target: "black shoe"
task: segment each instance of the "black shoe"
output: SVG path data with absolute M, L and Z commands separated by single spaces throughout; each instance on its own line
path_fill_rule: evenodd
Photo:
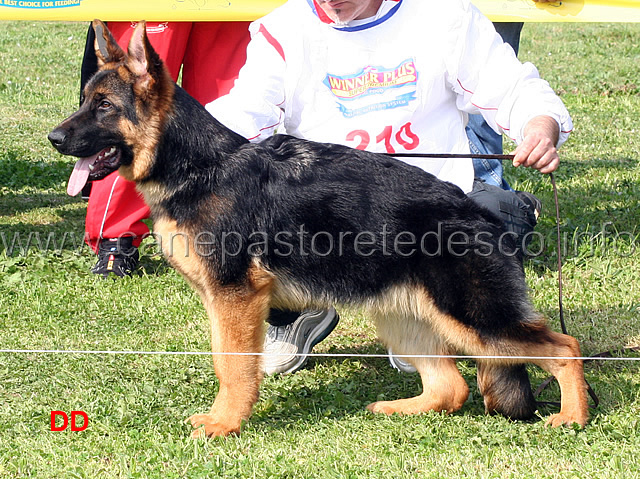
M 98 254 L 98 261 L 91 270 L 92 273 L 107 278 L 111 273 L 118 277 L 131 276 L 138 266 L 139 258 L 139 251 L 133 244 L 133 237 L 129 236 L 115 239 L 105 239 L 100 242 Z
M 522 191 L 516 191 L 515 193 L 521 201 L 523 201 L 533 212 L 535 216 L 536 222 L 541 214 L 542 208 L 542 204 L 540 200 L 534 195 L 528 192 Z

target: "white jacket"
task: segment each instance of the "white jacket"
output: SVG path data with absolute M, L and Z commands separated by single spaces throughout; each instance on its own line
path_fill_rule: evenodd
M 502 42 L 491 22 L 467 0 L 386 0 L 375 18 L 341 28 L 321 21 L 315 13 L 312 0 L 290 0 L 250 26 L 252 38 L 247 51 L 248 58 L 231 93 L 207 105 L 208 111 L 225 125 L 253 141 L 260 141 L 277 131 L 316 141 L 338 143 L 377 152 L 470 153 L 465 130 L 468 114 L 481 113 L 494 131 L 507 134 L 518 144 L 523 138 L 523 130 L 528 121 L 539 114 L 556 118 L 561 130 L 559 147 L 572 129 L 571 118 L 563 104 L 531 63 L 519 63 L 510 46 Z M 471 160 L 450 160 L 402 159 L 457 185 L 468 193 L 472 188 L 473 168 Z

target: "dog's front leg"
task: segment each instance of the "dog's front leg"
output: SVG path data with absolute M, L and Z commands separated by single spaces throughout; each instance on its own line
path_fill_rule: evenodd
M 218 289 L 212 297 L 202 295 L 210 319 L 214 368 L 220 385 L 218 394 L 209 413 L 193 415 L 188 420 L 197 430 L 191 434 L 195 438 L 206 436 L 223 436 L 240 433 L 242 421 L 248 419 L 252 412 L 253 405 L 257 402 L 262 375 L 261 357 L 255 353 L 262 353 L 264 337 L 264 323 L 269 310 L 270 294 L 270 282 L 259 285 L 254 283 Z

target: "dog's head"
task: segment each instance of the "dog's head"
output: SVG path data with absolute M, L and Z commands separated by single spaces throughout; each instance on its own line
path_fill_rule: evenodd
M 81 108 L 56 127 L 47 137 L 61 154 L 79 157 L 69 181 L 67 192 L 71 195 L 77 195 L 87 181 L 101 179 L 119 168 L 121 175 L 132 181 L 143 180 L 149 173 L 154 162 L 156 149 L 172 104 L 175 85 L 158 54 L 154 51 L 147 37 L 144 21 L 137 23 L 126 52 L 120 48 L 103 22 L 94 19 L 95 41 L 94 45 L 99 69 L 86 85 L 83 91 Z

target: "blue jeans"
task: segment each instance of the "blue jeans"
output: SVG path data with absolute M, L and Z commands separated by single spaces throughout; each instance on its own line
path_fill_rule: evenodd
M 502 136 L 494 131 L 486 122 L 482 115 L 470 115 L 466 131 L 472 154 L 502 154 L 503 150 L 502 145 Z M 474 173 L 476 178 L 488 184 L 500 187 L 506 190 L 512 190 L 508 183 L 503 178 L 502 160 L 482 159 L 473 159 Z M 494 23 L 496 30 L 502 37 L 504 41 L 512 47 L 517 55 L 519 47 L 520 35 L 524 23 L 515 22 L 501 23 Z

